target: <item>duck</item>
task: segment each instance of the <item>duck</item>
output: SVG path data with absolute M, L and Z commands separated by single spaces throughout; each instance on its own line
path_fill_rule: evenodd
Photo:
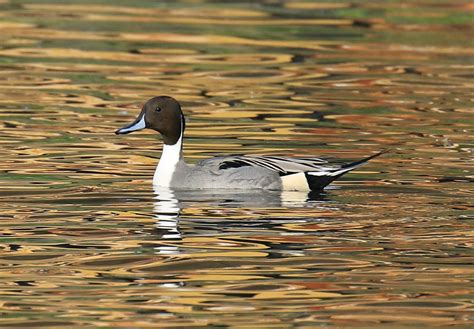
M 144 104 L 138 117 L 131 123 L 115 131 L 117 135 L 127 134 L 145 129 L 153 129 L 162 136 L 163 146 L 161 157 L 156 167 L 153 178 L 153 186 L 174 189 L 229 189 L 303 191 L 311 192 L 321 191 L 332 182 L 347 173 L 388 151 L 383 150 L 358 161 L 339 165 L 320 158 L 310 157 L 298 158 L 275 156 L 235 155 L 219 156 L 202 160 L 194 165 L 187 164 L 183 157 L 183 139 L 186 126 L 184 114 L 178 101 L 171 96 L 158 96 L 150 99 Z

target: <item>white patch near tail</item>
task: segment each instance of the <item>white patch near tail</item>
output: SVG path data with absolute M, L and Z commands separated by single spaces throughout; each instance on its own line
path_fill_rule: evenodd
M 335 176 L 333 172 L 325 171 L 319 171 L 317 172 L 307 172 L 308 175 L 315 176 Z
M 283 190 L 292 191 L 310 191 L 309 185 L 308 183 L 304 172 L 293 174 L 292 174 L 284 176 L 281 177 L 282 183 L 282 188 Z
M 340 175 L 350 171 L 358 167 L 359 166 L 352 166 L 354 167 L 350 167 L 341 169 L 334 171 L 325 171 L 311 172 L 307 172 L 308 175 L 315 176 L 327 176 L 332 177 Z

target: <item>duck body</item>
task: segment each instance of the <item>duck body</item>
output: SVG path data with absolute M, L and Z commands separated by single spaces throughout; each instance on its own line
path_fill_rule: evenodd
M 226 162 L 226 157 L 219 157 L 201 161 L 195 165 L 188 165 L 183 160 L 179 162 L 173 174 L 169 185 L 163 183 L 158 170 L 156 172 L 152 183 L 157 186 L 185 189 L 257 189 L 282 190 L 281 179 L 277 173 L 264 168 L 254 167 L 229 168 L 221 169 L 222 164 Z
M 183 158 L 182 148 L 185 125 L 184 117 L 179 104 L 175 99 L 167 96 L 159 96 L 148 100 L 143 107 L 141 113 L 133 123 L 117 130 L 115 134 L 125 134 L 146 128 L 150 128 L 159 132 L 163 138 L 164 143 L 162 155 L 156 168 L 152 184 L 157 187 L 164 187 L 176 189 L 250 189 L 309 191 L 316 191 L 321 190 L 337 178 L 385 152 L 379 152 L 369 157 L 352 163 L 341 165 L 330 164 L 327 160 L 316 158 L 293 158 L 270 156 L 253 156 L 235 155 L 211 158 L 203 160 L 194 165 L 188 165 Z

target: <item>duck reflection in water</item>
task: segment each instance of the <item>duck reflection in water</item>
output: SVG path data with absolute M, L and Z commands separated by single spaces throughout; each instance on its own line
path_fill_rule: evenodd
M 309 193 L 297 191 L 234 190 L 181 190 L 164 187 L 154 186 L 154 213 L 156 233 L 160 238 L 164 239 L 181 240 L 183 236 L 179 223 L 181 214 L 187 206 L 191 208 L 199 204 L 199 207 L 207 207 L 217 209 L 221 212 L 221 216 L 226 216 L 226 211 L 230 216 L 235 214 L 236 209 L 240 210 L 252 208 L 274 208 L 273 212 L 278 215 L 278 208 L 286 209 L 291 208 L 323 208 L 327 210 L 329 201 L 327 192 L 313 192 Z M 173 253 L 177 252 L 177 247 L 160 247 L 159 253 Z M 253 218 L 256 213 L 251 213 Z M 332 209 L 335 206 L 331 204 Z

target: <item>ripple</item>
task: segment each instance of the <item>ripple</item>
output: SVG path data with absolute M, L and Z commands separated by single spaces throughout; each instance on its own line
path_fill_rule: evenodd
M 68 79 L 56 78 L 48 77 L 34 76 L 30 74 L 15 74 L 12 78 L 12 72 L 7 71 L 0 75 L 0 87 L 6 89 L 22 89 L 29 88 L 27 89 L 40 88 L 51 88 L 57 85 L 64 85 L 72 82 Z
M 183 78 L 194 80 L 198 82 L 205 80 L 209 80 L 214 83 L 218 82 L 223 83 L 243 83 L 250 84 L 273 83 L 280 82 L 290 78 L 295 75 L 294 73 L 275 70 L 257 70 L 243 70 L 233 71 L 235 70 L 206 72 L 188 73 L 184 74 Z
M 388 308 L 386 307 L 395 308 L 413 308 L 415 309 L 426 308 L 431 310 L 436 309 L 445 309 L 460 308 L 464 308 L 468 307 L 468 303 L 450 302 L 445 301 L 441 300 L 439 301 L 418 299 L 420 300 L 402 301 L 391 301 L 387 302 L 373 303 L 359 304 L 360 306 L 365 307 L 373 307 L 378 308 L 376 307 Z
M 238 88 L 231 88 L 223 90 L 211 90 L 206 92 L 206 96 L 213 97 L 226 97 L 234 100 L 234 102 L 241 101 L 242 99 L 251 98 L 251 99 L 256 98 L 287 98 L 290 96 L 294 95 L 294 92 L 290 91 L 278 86 L 262 86 L 257 89 L 249 91 L 246 87 Z
M 267 98 L 258 99 L 256 98 L 248 99 L 244 99 L 243 102 L 254 105 L 263 105 L 272 107 L 295 108 L 306 107 L 310 108 L 319 107 L 325 105 L 322 103 L 312 102 L 308 100 L 304 101 L 300 101 L 289 99 L 271 99 Z
M 254 242 L 239 241 L 239 239 L 230 237 L 222 238 L 217 238 L 209 237 L 201 238 L 199 237 L 191 238 L 184 239 L 178 243 L 164 243 L 161 245 L 166 245 L 187 248 L 210 249 L 228 250 L 226 249 L 253 250 L 265 249 L 268 248 L 264 245 Z
M 28 9 L 41 11 L 66 12 L 74 11 L 75 12 L 84 12 L 125 14 L 136 15 L 141 15 L 143 14 L 153 16 L 171 15 L 172 16 L 213 17 L 220 17 L 218 18 L 228 17 L 232 18 L 237 17 L 267 17 L 266 13 L 262 11 L 231 8 L 195 8 L 191 9 L 179 8 L 146 8 L 123 6 L 115 6 L 88 4 L 89 5 L 59 4 L 25 4 L 25 8 Z
M 286 54 L 270 54 L 272 53 L 258 54 L 253 53 L 251 54 L 229 54 L 207 55 L 203 54 L 201 55 L 175 55 L 161 58 L 164 63 L 200 64 L 207 65 L 205 64 L 222 65 L 271 65 L 288 63 L 292 60 L 292 55 Z M 256 74 L 248 76 L 257 78 L 262 77 Z

